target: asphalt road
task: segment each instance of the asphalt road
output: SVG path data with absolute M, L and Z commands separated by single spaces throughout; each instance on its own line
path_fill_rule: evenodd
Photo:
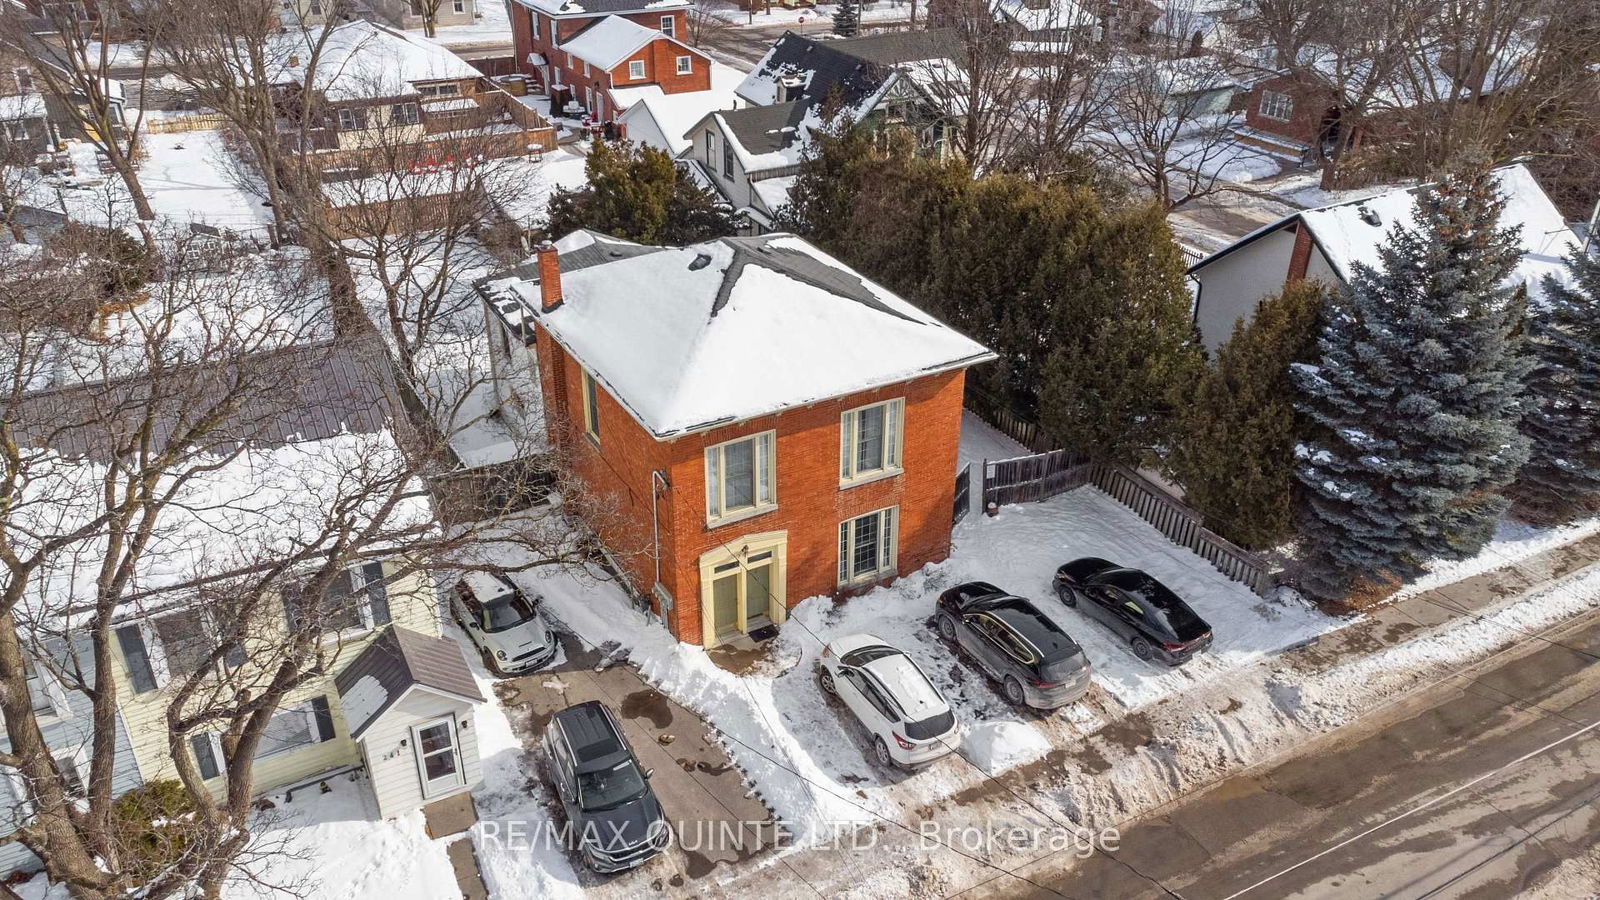
M 1320 739 L 1285 761 L 1229 779 L 1154 818 L 1124 830 L 1119 863 L 1098 856 L 1070 870 L 1022 869 L 1029 877 L 1070 898 L 1180 897 L 1189 900 L 1243 898 L 1511 898 L 1542 887 L 1553 896 L 1594 896 L 1600 877 L 1591 856 L 1600 839 L 1600 618 L 1592 615 L 1519 650 L 1493 658 L 1405 701 Z M 996 886 L 996 895 L 1019 896 L 1016 882 Z

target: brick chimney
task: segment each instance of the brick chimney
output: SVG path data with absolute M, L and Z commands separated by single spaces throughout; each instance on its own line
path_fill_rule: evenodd
M 537 247 L 538 270 L 541 294 L 541 310 L 546 313 L 551 312 L 560 307 L 563 301 L 559 255 L 555 245 L 549 241 L 545 241 Z

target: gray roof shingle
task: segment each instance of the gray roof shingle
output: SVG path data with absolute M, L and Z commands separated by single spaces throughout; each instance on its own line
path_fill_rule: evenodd
M 466 662 L 459 644 L 450 638 L 429 636 L 392 625 L 334 677 L 341 698 L 346 698 L 366 679 L 372 679 L 383 691 L 377 702 L 345 703 L 352 738 L 358 738 L 413 686 L 423 686 L 471 702 L 485 701 Z M 370 684 L 362 690 L 371 691 Z

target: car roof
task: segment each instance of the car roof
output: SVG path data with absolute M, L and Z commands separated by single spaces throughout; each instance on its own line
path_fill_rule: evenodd
M 939 713 L 949 708 L 947 703 L 923 673 L 906 654 L 897 650 L 895 653 L 874 659 L 861 667 L 872 674 L 892 695 L 910 720 L 917 721 Z
M 588 701 L 559 711 L 553 718 L 558 723 L 573 753 L 576 771 L 580 773 L 609 769 L 628 756 L 628 748 L 623 737 L 614 725 L 604 706 L 598 701 Z
M 474 599 L 483 603 L 515 593 L 515 587 L 503 578 L 487 572 L 477 571 L 470 571 L 463 574 L 461 581 L 468 587 Z
M 1081 650 L 1067 633 L 1026 600 L 1022 598 L 1008 597 L 1007 602 L 989 607 L 988 611 L 1034 645 L 1047 661 L 1073 655 Z

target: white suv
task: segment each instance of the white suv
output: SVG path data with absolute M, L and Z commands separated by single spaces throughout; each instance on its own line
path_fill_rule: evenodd
M 958 724 L 948 703 L 919 667 L 908 656 L 873 635 L 859 634 L 837 638 L 824 648 L 820 661 L 820 680 L 823 691 L 840 698 L 872 736 L 874 757 L 881 765 L 914 768 L 925 766 L 956 749 Z
M 539 612 L 539 597 L 529 599 L 505 576 L 497 573 L 467 572 L 451 591 L 450 601 L 452 613 L 467 635 L 481 650 L 488 665 L 498 674 L 526 673 L 544 665 L 553 658 L 560 645 Z

